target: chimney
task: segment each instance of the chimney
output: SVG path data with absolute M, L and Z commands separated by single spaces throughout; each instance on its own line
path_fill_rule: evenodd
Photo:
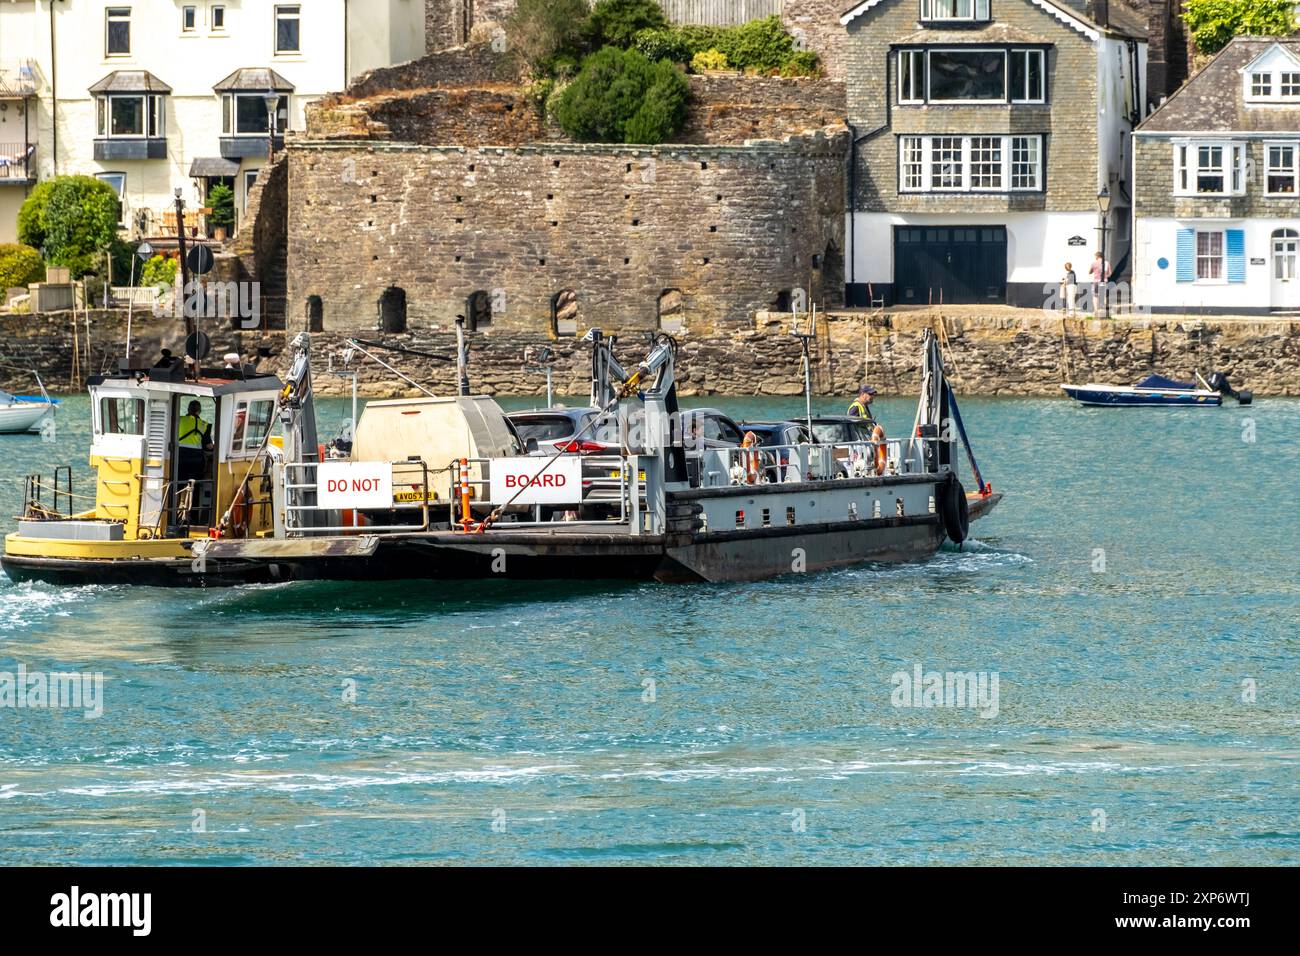
M 1100 26 L 1105 27 L 1109 27 L 1109 0 L 1087 0 L 1086 5 L 1086 11 L 1087 15 L 1092 21 Z

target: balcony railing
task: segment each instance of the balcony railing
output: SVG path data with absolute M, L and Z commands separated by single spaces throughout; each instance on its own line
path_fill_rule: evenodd
M 35 165 L 33 158 L 36 148 L 34 144 L 18 143 L 0 143 L 0 184 L 29 184 L 35 180 Z
M 35 61 L 30 59 L 0 59 L 0 97 L 8 98 L 33 96 L 37 93 L 39 76 Z

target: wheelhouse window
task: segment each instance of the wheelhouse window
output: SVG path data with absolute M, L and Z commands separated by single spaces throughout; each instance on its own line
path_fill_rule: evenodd
M 96 135 L 101 138 L 165 138 L 165 113 L 162 95 L 145 94 L 115 94 L 96 97 Z
M 1042 136 L 995 136 L 905 136 L 900 138 L 899 177 L 899 192 L 997 192 L 1036 191 L 1042 189 Z
M 110 7 L 105 10 L 106 26 L 105 51 L 107 56 L 128 56 L 131 52 L 131 7 Z
M 920 17 L 922 21 L 936 22 L 955 21 L 986 21 L 990 19 L 989 8 L 989 0 L 920 0 Z
M 274 418 L 274 402 L 270 400 L 259 400 L 254 402 L 239 401 L 233 414 L 231 434 L 231 452 L 236 454 L 246 452 L 258 452 L 271 429 Z
M 270 131 L 268 125 L 269 120 L 265 93 L 228 93 L 223 95 L 223 136 L 267 136 Z M 289 112 L 289 98 L 287 94 L 280 94 L 276 111 L 276 132 L 281 135 L 288 128 Z
M 144 422 L 144 399 L 120 397 L 103 397 L 100 401 L 100 434 L 142 435 Z
M 1220 280 L 1224 278 L 1224 233 L 1220 231 L 1197 231 L 1196 236 L 1196 279 L 1201 280 Z
M 1293 143 L 1265 145 L 1266 167 L 1266 191 L 1268 195 L 1295 197 L 1300 189 L 1300 170 L 1297 163 L 1297 144 Z
M 299 5 L 280 5 L 275 7 L 275 50 L 276 54 L 289 53 L 296 53 L 300 51 L 300 13 L 301 9 Z
M 1175 193 L 1179 195 L 1240 195 L 1244 192 L 1245 150 L 1243 145 L 1230 143 L 1190 143 L 1175 145 Z
M 901 49 L 898 55 L 899 103 L 1042 103 L 1046 101 L 1046 50 L 1042 48 L 964 48 Z

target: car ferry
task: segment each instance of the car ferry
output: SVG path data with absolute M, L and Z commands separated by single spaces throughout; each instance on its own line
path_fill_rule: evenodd
M 827 444 L 805 443 L 778 450 L 789 465 L 774 481 L 758 449 L 694 441 L 677 404 L 674 370 L 677 343 L 664 335 L 630 372 L 606 355 L 596 359 L 592 395 L 603 413 L 591 421 L 617 421 L 618 435 L 600 461 L 562 449 L 547 457 L 528 455 L 497 403 L 485 396 L 430 397 L 369 403 L 355 424 L 349 458 L 331 457 L 316 439 L 309 337 L 301 332 L 291 345 L 293 364 L 284 380 L 237 368 L 190 379 L 182 364 L 92 378 L 94 497 L 74 492 L 66 465 L 51 482 L 32 474 L 18 529 L 6 537 L 2 566 L 11 578 L 68 584 L 105 583 L 200 586 L 297 579 L 627 578 L 670 582 L 749 580 L 873 561 L 914 561 L 932 556 L 945 541 L 962 542 L 970 519 L 987 513 L 1000 499 L 979 472 L 933 335 L 923 345 L 921 394 L 912 430 L 905 439 Z M 968 496 L 957 476 L 958 440 L 964 444 L 979 487 Z M 600 480 L 608 493 L 593 507 L 583 486 Z M 196 455 L 193 422 L 206 424 Z M 861 465 L 846 473 L 842 451 Z

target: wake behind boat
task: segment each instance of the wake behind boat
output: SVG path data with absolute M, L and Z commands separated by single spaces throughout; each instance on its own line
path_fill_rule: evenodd
M 1132 386 L 1092 383 L 1081 385 L 1060 384 L 1068 396 L 1084 405 L 1121 407 L 1134 406 L 1220 406 L 1224 395 L 1233 397 L 1242 405 L 1251 404 L 1253 397 L 1250 391 L 1233 389 L 1226 376 L 1218 372 L 1212 372 L 1208 381 L 1196 373 L 1197 382 L 1181 382 L 1158 375 L 1149 375 Z

